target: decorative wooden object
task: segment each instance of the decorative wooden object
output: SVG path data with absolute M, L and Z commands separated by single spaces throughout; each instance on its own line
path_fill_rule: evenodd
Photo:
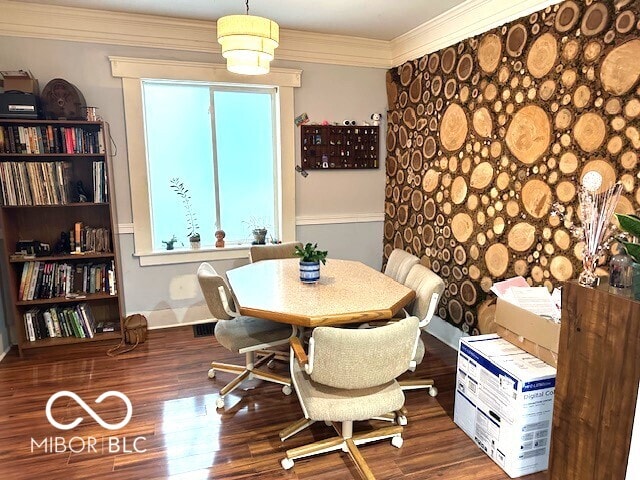
M 557 286 L 581 271 L 581 249 L 577 239 L 569 234 L 569 222 L 578 223 L 577 187 L 585 173 L 596 169 L 603 177 L 603 189 L 619 179 L 625 188 L 617 211 L 629 213 L 640 212 L 640 181 L 637 175 L 640 146 L 640 0 L 586 1 L 568 0 L 387 71 L 388 111 L 384 243 L 385 259 L 395 247 L 412 252 L 444 279 L 447 286 L 437 314 L 467 332 L 478 334 L 478 307 L 495 281 L 522 274 L 531 285 Z M 567 224 L 552 213 L 554 203 L 565 207 Z
M 582 287 L 575 282 L 567 282 L 563 290 L 562 316 L 555 396 L 549 479 L 554 480 L 579 479 L 584 480 L 625 479 L 634 413 L 636 406 L 640 368 L 640 302 L 609 293 L 605 290 Z
M 26 120 L 0 119 L 0 125 L 8 128 L 21 127 L 32 127 L 31 134 L 44 126 L 45 136 L 47 128 L 73 130 L 74 141 L 70 135 L 67 141 L 77 146 L 77 151 L 89 152 L 88 146 L 80 150 L 82 132 L 102 136 L 101 144 L 105 147 L 101 153 L 43 153 L 5 153 L 5 149 L 0 150 L 0 167 L 4 168 L 10 162 L 25 162 L 42 167 L 42 175 L 36 183 L 32 183 L 33 198 L 29 201 L 7 202 L 19 205 L 0 205 L 0 220 L 4 236 L 3 262 L 9 278 L 9 289 L 12 302 L 8 307 L 12 314 L 18 337 L 20 353 L 27 349 L 39 348 L 103 340 L 115 340 L 121 338 L 121 324 L 124 313 L 117 239 L 114 234 L 117 225 L 111 160 L 108 141 L 108 125 L 98 122 L 54 120 Z M 113 263 L 115 275 L 115 295 L 104 292 L 82 294 L 76 297 L 43 298 L 49 295 L 36 295 L 34 300 L 24 300 L 19 296 L 25 263 L 34 261 L 71 264 L 74 268 L 89 263 Z M 30 341 L 26 330 L 24 314 L 35 307 L 46 309 L 53 307 L 73 307 L 80 303 L 86 303 L 90 309 L 96 322 L 112 322 L 120 325 L 120 331 L 98 333 L 92 338 L 78 338 L 74 335 L 41 339 Z M 93 188 L 93 162 L 104 162 L 106 180 L 103 185 L 106 190 L 105 201 L 78 201 L 77 192 L 71 190 L 69 201 L 53 200 L 51 193 L 54 189 L 59 192 L 63 190 L 59 177 L 51 178 L 44 165 L 51 162 L 63 162 L 69 165 L 69 179 L 74 186 L 80 180 L 89 193 Z M 53 251 L 63 232 L 68 232 L 80 221 L 86 226 L 108 228 L 110 251 L 86 252 L 79 254 L 59 254 Z M 27 258 L 13 256 L 17 241 L 27 239 L 36 240 L 50 245 L 53 252 L 45 257 Z M 56 149 L 47 140 L 31 135 L 39 149 L 71 152 L 61 145 L 62 139 L 55 141 Z M 15 189 L 24 191 L 29 182 L 28 178 L 15 178 Z M 43 201 L 38 202 L 34 188 L 45 189 L 49 192 Z M 51 280 L 43 271 L 36 285 L 43 285 L 43 291 Z M 3 174 L 2 181 L 7 181 L 7 176 Z
M 316 125 L 301 125 L 301 150 L 302 168 L 307 169 L 371 169 L 378 168 L 379 148 L 379 126 L 338 126 Z M 404 116 L 404 121 L 414 129 L 416 123 L 415 112 L 407 109 Z

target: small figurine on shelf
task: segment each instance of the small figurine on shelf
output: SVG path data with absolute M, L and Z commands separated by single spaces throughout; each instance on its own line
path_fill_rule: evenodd
M 66 231 L 62 231 L 60 235 L 60 239 L 56 242 L 54 246 L 53 253 L 59 255 L 66 254 L 70 254 L 71 250 L 71 245 L 69 235 Z
M 225 247 L 225 243 L 224 239 L 226 235 L 226 233 L 222 230 L 217 230 L 215 233 L 216 240 L 215 247 L 218 248 L 223 248 Z
M 380 125 L 380 123 L 382 116 L 380 113 L 373 113 L 371 116 L 371 120 L 373 121 L 373 125 L 376 126 Z
M 76 184 L 76 192 L 78 196 L 78 201 L 81 203 L 89 202 L 90 201 L 89 196 L 85 189 L 81 180 L 78 180 Z

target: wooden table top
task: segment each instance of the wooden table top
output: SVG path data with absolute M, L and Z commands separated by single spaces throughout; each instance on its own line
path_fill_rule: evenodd
M 321 265 L 320 280 L 317 284 L 303 284 L 299 278 L 299 259 L 290 259 L 261 261 L 228 271 L 227 277 L 238 302 L 238 310 L 242 315 L 253 316 L 308 327 L 346 323 L 355 323 L 392 318 L 398 311 L 415 297 L 414 291 L 380 272 L 360 262 L 334 259 L 328 259 L 326 265 Z

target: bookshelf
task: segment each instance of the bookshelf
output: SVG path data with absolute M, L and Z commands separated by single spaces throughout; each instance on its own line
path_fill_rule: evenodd
M 8 277 L 14 323 L 18 334 L 20 355 L 31 349 L 121 338 L 123 309 L 118 249 L 114 229 L 117 224 L 115 206 L 112 200 L 113 182 L 108 140 L 108 125 L 102 122 L 53 120 L 0 119 L 0 222 L 4 238 L 3 250 L 0 254 Z M 113 332 L 105 325 L 115 327 Z
M 379 126 L 345 126 L 323 125 L 302 125 L 301 132 L 301 161 L 303 169 L 376 169 L 379 165 Z

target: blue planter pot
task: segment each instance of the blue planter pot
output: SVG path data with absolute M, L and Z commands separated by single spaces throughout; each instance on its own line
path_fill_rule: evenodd
M 299 261 L 300 269 L 300 280 L 304 283 L 315 283 L 319 280 L 320 276 L 320 262 L 309 262 Z

